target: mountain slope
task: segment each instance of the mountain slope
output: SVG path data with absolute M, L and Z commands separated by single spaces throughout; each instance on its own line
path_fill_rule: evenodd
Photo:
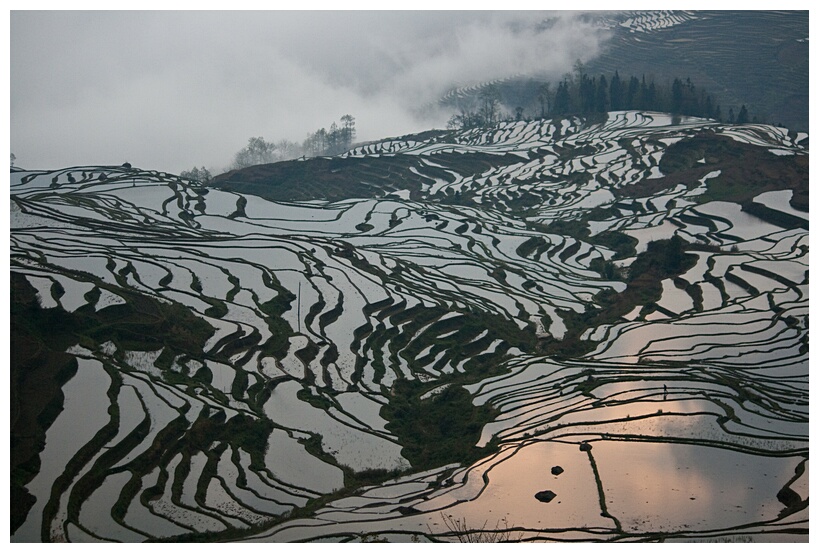
M 764 125 L 728 126 L 652 113 L 614 112 L 601 124 L 577 120 L 520 122 L 461 133 L 439 132 L 364 145 L 336 158 L 301 160 L 227 173 L 208 189 L 164 173 L 121 167 L 77 167 L 56 171 L 14 171 L 11 184 L 12 325 L 25 335 L 16 342 L 74 358 L 77 372 L 51 400 L 57 419 L 28 411 L 26 432 L 39 434 L 43 450 L 12 467 L 15 492 L 30 498 L 11 540 L 256 539 L 282 541 L 377 534 L 446 534 L 438 512 L 478 521 L 503 504 L 523 538 L 568 535 L 583 540 L 656 536 L 664 532 L 685 538 L 773 531 L 788 540 L 806 533 L 807 387 L 807 136 Z M 657 449 L 700 470 L 693 496 L 760 479 L 765 508 L 735 512 L 716 499 L 696 524 L 682 501 L 644 513 L 620 468 L 625 459 Z M 577 469 L 553 482 L 564 510 L 549 515 L 534 498 L 539 482 L 523 486 L 510 475 L 553 459 Z M 83 421 L 95 422 L 74 440 L 58 439 Z M 23 407 L 30 392 L 22 380 L 14 388 Z M 717 476 L 735 464 L 745 466 L 721 482 Z M 67 378 L 56 360 L 51 374 Z M 725 501 L 746 503 L 732 491 Z

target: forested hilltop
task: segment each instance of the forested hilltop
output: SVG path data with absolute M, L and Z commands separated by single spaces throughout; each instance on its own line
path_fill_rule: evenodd
M 577 115 L 586 117 L 605 114 L 610 111 L 633 110 L 665 112 L 678 116 L 686 115 L 711 119 L 722 122 L 742 124 L 760 121 L 749 113 L 743 104 L 736 115 L 731 107 L 724 116 L 721 107 L 708 92 L 695 86 L 690 79 L 675 78 L 670 85 L 658 85 L 651 77 L 647 80 L 645 75 L 621 78 L 617 70 L 611 75 L 591 76 L 584 71 L 583 65 L 577 62 L 574 75 L 567 75 L 555 86 L 551 83 L 529 84 L 528 95 L 537 98 L 537 111 L 529 114 L 522 105 L 509 109 L 515 100 L 523 101 L 526 95 L 519 92 L 504 97 L 505 87 L 490 84 L 481 88 L 477 95 L 458 100 L 458 113 L 450 117 L 448 128 L 468 129 L 494 124 L 500 121 L 520 120 Z
M 579 68 L 590 77 L 604 76 L 609 83 L 618 72 L 622 83 L 629 84 L 631 76 L 636 76 L 641 87 L 644 75 L 647 88 L 652 81 L 670 92 L 676 79 L 684 86 L 690 81 L 699 91 L 708 90 L 712 98 L 711 110 L 721 105 L 721 121 L 728 122 L 732 111 L 737 118 L 744 104 L 751 120 L 768 123 L 798 131 L 808 131 L 809 75 L 808 11 L 772 11 L 746 10 L 742 11 L 639 11 L 586 13 L 581 16 L 611 35 L 598 55 L 585 60 L 566 77 L 577 81 Z M 458 112 L 459 103 L 470 109 L 480 104 L 478 97 L 486 87 L 492 86 L 499 92 L 508 113 L 514 115 L 519 107 L 526 118 L 545 113 L 542 87 L 548 83 L 553 97 L 562 78 L 551 75 L 531 74 L 500 78 L 490 82 L 466 84 L 452 89 L 439 101 L 440 105 Z M 699 94 L 700 111 L 691 115 L 714 117 L 704 110 L 706 98 Z M 670 99 L 659 110 L 674 113 Z M 624 107 L 640 109 L 639 104 Z

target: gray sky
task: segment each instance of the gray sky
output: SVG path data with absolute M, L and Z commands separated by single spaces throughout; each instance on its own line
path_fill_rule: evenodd
M 444 126 L 449 114 L 439 113 L 423 121 L 412 114 L 419 107 L 434 101 L 453 86 L 472 84 L 521 73 L 543 72 L 558 78 L 578 59 L 587 60 L 595 55 L 606 35 L 580 22 L 572 13 L 518 12 L 348 11 L 342 12 L 12 11 L 10 15 L 10 145 L 19 166 L 29 169 L 48 169 L 87 164 L 118 164 L 129 161 L 137 167 L 175 172 L 203 165 L 220 173 L 251 136 L 262 136 L 269 141 L 284 139 L 301 142 L 309 133 L 331 124 L 347 112 L 355 117 L 359 140 L 370 140 Z M 557 14 L 561 19 L 546 32 L 538 32 L 533 25 Z

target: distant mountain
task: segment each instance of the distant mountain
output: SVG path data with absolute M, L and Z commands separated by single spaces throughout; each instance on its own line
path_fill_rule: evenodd
M 642 75 L 670 89 L 673 79 L 690 80 L 698 89 L 707 91 L 721 107 L 724 120 L 728 119 L 729 109 L 738 114 L 742 105 L 761 121 L 785 126 L 795 131 L 807 131 L 809 126 L 809 20 L 807 11 L 724 11 L 655 11 L 593 12 L 583 16 L 613 34 L 598 57 L 584 61 L 584 71 L 591 76 L 605 75 L 609 79 L 617 70 L 621 76 Z M 455 110 L 458 105 L 478 96 L 487 85 L 497 86 L 509 113 L 520 105 L 529 116 L 541 113 L 538 98 L 541 83 L 547 82 L 541 75 L 523 75 L 455 88 L 441 99 L 441 103 Z M 558 82 L 552 82 L 553 92 Z
M 219 175 L 209 188 L 170 174 L 130 167 L 77 166 L 60 170 L 11 171 L 11 541 L 405 541 L 471 539 L 554 540 L 755 540 L 808 540 L 808 134 L 766 125 L 730 125 L 657 113 L 620 111 L 595 121 L 578 118 L 513 122 L 467 131 L 436 131 L 375 142 L 336 156 L 256 166 Z

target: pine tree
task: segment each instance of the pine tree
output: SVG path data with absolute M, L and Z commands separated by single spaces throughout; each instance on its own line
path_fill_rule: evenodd
M 708 118 L 714 118 L 714 110 L 712 102 L 710 95 L 706 95 L 704 102 L 704 111 L 703 115 Z
M 611 110 L 618 111 L 623 109 L 623 95 L 622 84 L 617 71 L 615 71 L 615 74 L 612 78 L 610 85 L 609 97 Z
M 648 87 L 645 102 L 647 106 L 643 109 L 652 110 L 658 110 L 657 101 L 657 93 L 655 84 L 652 79 Z
M 649 109 L 647 102 L 648 97 L 649 93 L 648 90 L 648 86 L 645 79 L 645 75 L 643 75 L 642 80 L 640 84 L 639 98 L 638 105 L 640 110 L 644 110 Z
M 351 114 L 346 114 L 340 118 L 343 126 L 344 136 L 343 134 L 344 149 L 346 150 L 350 148 L 356 135 L 355 123 L 355 119 Z
M 638 97 L 640 84 L 638 79 L 634 76 L 632 76 L 629 82 L 626 100 L 626 109 L 631 110 L 639 108 L 639 101 Z
M 597 112 L 601 113 L 609 111 L 609 97 L 608 99 L 609 87 L 604 75 L 601 75 L 597 86 L 596 103 L 595 107 Z
M 551 96 L 552 96 L 550 83 L 544 83 L 539 90 L 538 99 L 540 104 L 541 112 L 541 118 L 545 118 L 549 114 L 551 113 L 552 107 L 552 103 Z
M 675 78 L 672 85 L 672 93 L 671 112 L 675 114 L 680 114 L 682 110 L 683 100 L 683 90 L 682 83 L 679 79 Z
M 749 120 L 748 112 L 745 105 L 743 104 L 736 119 L 736 124 L 747 124 Z
M 565 114 L 570 112 L 570 97 L 568 87 L 568 83 L 564 80 L 559 85 L 555 96 L 554 107 L 554 112 L 558 114 Z

